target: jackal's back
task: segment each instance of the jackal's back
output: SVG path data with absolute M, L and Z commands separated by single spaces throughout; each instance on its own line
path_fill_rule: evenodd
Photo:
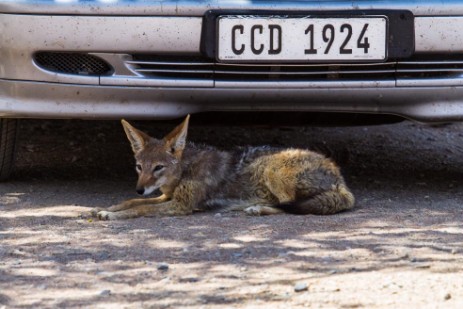
M 235 157 L 235 172 L 234 181 L 229 183 L 229 188 L 225 187 L 226 191 L 235 197 L 251 199 L 254 203 L 260 202 L 265 205 L 269 205 L 281 208 L 287 212 L 300 213 L 329 214 L 352 208 L 354 203 L 353 195 L 347 187 L 339 169 L 335 162 L 318 153 L 302 149 L 286 149 L 282 150 L 268 147 L 261 147 L 257 148 L 248 148 Z

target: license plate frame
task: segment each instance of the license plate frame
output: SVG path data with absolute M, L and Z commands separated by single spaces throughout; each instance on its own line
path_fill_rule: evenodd
M 201 53 L 217 62 L 246 63 L 311 63 L 343 63 L 380 62 L 411 57 L 414 52 L 415 43 L 414 32 L 414 16 L 410 11 L 404 10 L 366 10 L 344 11 L 272 11 L 250 10 L 209 10 L 204 16 L 202 37 L 201 42 Z M 322 59 L 318 60 L 310 60 L 305 59 L 301 60 L 251 60 L 233 59 L 229 60 L 220 59 L 218 53 L 219 35 L 218 26 L 219 19 L 224 16 L 256 16 L 266 18 L 274 17 L 301 18 L 306 18 L 308 17 L 320 19 L 327 18 L 341 18 L 338 20 L 353 18 L 370 18 L 385 17 L 387 21 L 386 46 L 385 52 L 386 56 L 381 60 L 374 59 L 364 60 L 355 59 L 349 60 Z
M 221 62 L 251 62 L 255 63 L 264 62 L 358 62 L 385 61 L 387 57 L 387 43 L 388 21 L 386 16 L 365 16 L 355 17 L 333 16 L 315 17 L 311 16 L 295 17 L 286 16 L 222 15 L 217 18 L 217 32 L 216 61 Z

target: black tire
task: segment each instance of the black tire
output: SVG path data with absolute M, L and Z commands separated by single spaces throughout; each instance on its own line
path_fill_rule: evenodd
M 15 155 L 17 134 L 19 127 L 17 119 L 12 119 L 0 118 L 0 181 L 4 181 L 9 178 L 13 169 Z

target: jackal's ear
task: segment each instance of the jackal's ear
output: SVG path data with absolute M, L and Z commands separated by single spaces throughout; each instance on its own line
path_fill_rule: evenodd
M 186 141 L 189 121 L 190 115 L 187 115 L 184 121 L 179 125 L 164 138 L 166 150 L 171 153 L 179 159 L 182 155 L 184 149 L 186 145 Z
M 130 125 L 128 122 L 123 119 L 121 121 L 125 132 L 131 144 L 133 152 L 137 153 L 143 149 L 150 138 L 148 135 Z

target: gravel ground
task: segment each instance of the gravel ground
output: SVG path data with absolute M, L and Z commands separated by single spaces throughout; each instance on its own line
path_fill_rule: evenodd
M 463 308 L 463 124 L 430 127 L 408 122 L 381 126 L 330 128 L 306 127 L 206 127 L 197 125 L 190 128 L 190 140 L 226 148 L 249 144 L 317 148 L 331 153 L 339 160 L 347 181 L 357 198 L 357 207 L 352 211 L 326 217 L 283 215 L 250 218 L 242 214 L 198 214 L 187 217 L 159 218 L 142 218 L 123 221 L 103 222 L 83 218 L 79 215 L 96 206 L 106 207 L 135 196 L 135 175 L 130 147 L 118 122 L 106 121 L 29 121 L 22 122 L 16 172 L 10 182 L 0 184 L 0 308 L 303 308 Z M 154 136 L 161 136 L 172 128 L 172 124 L 134 122 Z

